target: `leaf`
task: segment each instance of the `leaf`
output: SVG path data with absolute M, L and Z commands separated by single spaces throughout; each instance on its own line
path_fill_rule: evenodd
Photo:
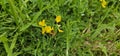
M 108 56 L 107 52 L 107 48 L 104 46 L 102 46 L 104 45 L 100 43 L 100 45 L 99 43 L 101 50 L 102 48 L 102 53 L 103 51 L 105 55 Z
M 15 51 L 14 56 L 17 56 L 23 53 L 21 52 L 16 52 Z
M 18 33 L 16 33 L 16 34 L 13 38 L 10 48 L 12 51 L 15 46 L 17 39 Z
M 101 24 L 101 26 L 95 30 L 95 31 L 91 37 L 94 38 L 98 36 L 96 35 L 99 35 L 102 30 L 107 28 L 108 26 L 104 24 Z
M 0 41 L 3 42 L 7 42 L 8 40 L 6 37 L 6 32 L 1 35 L 0 36 Z
M 1 35 L 0 34 L 0 39 L 3 43 L 5 49 L 8 55 L 8 56 L 12 56 L 12 50 L 9 48 L 8 41 L 6 34 L 6 32 L 4 33 Z
M 54 56 L 54 53 L 51 53 L 47 56 Z

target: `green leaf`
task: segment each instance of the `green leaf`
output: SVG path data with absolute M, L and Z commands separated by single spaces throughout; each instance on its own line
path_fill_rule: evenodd
M 8 41 L 6 34 L 6 32 L 4 33 L 1 35 L 0 34 L 0 39 L 3 43 L 5 49 L 8 55 L 8 56 L 12 56 L 12 50 L 9 48 Z
M 6 37 L 6 32 L 1 35 L 0 36 L 0 41 L 3 42 L 7 42 L 8 40 Z
M 15 46 L 18 34 L 17 32 L 16 34 L 13 38 L 10 48 L 12 51 Z

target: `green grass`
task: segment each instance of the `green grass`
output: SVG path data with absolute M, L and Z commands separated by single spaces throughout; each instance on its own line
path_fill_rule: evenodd
M 107 1 L 107 5 L 106 8 L 102 8 L 101 3 L 99 0 L 0 0 L 0 56 L 119 56 L 120 54 L 120 7 L 120 1 L 118 0 L 105 0 Z M 52 26 L 54 27 L 55 35 L 48 34 L 42 35 L 41 32 L 42 30 L 40 26 L 38 24 L 41 20 L 45 19 L 47 25 Z M 62 21 L 60 22 L 61 26 L 60 28 L 65 32 L 59 33 L 57 30 L 56 24 L 55 22 L 55 18 L 58 14 L 59 15 L 62 17 Z

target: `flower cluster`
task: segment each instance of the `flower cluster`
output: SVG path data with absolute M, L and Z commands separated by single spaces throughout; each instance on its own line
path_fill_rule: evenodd
M 39 24 L 42 28 L 42 34 L 48 33 L 51 34 L 54 29 L 52 28 L 54 27 L 48 26 L 46 25 L 45 20 L 43 20 L 39 22 Z
M 100 0 L 101 2 L 102 7 L 105 8 L 106 8 L 107 2 L 104 0 Z
M 47 25 L 45 21 L 46 20 L 43 20 L 39 22 L 39 24 L 42 28 L 42 32 L 43 36 L 45 33 L 52 34 L 53 34 L 54 28 L 50 26 Z M 61 25 L 57 24 L 61 22 L 61 16 L 56 16 L 55 23 L 56 21 L 57 25 L 58 30 L 57 28 L 58 32 L 62 32 L 64 31 L 60 29 L 60 26 Z

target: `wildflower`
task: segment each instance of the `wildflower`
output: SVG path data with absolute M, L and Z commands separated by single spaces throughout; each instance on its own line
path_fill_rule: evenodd
M 105 8 L 106 8 L 107 2 L 104 0 L 100 0 L 101 2 L 102 7 Z
M 39 25 L 42 26 L 46 26 L 45 20 L 43 20 L 39 22 Z
M 57 30 L 60 32 L 65 32 L 63 30 L 59 29 Z
M 58 28 L 58 32 L 65 32 L 63 30 L 59 29 L 61 25 L 57 24 Z
M 57 23 L 61 22 L 61 16 L 56 16 L 55 22 L 56 21 Z
M 42 34 L 45 34 L 45 30 L 46 31 L 44 26 L 43 28 L 42 26 Z
M 45 31 L 46 33 L 50 33 L 51 34 L 54 29 L 52 29 L 54 28 L 50 26 L 46 26 L 45 29 Z

